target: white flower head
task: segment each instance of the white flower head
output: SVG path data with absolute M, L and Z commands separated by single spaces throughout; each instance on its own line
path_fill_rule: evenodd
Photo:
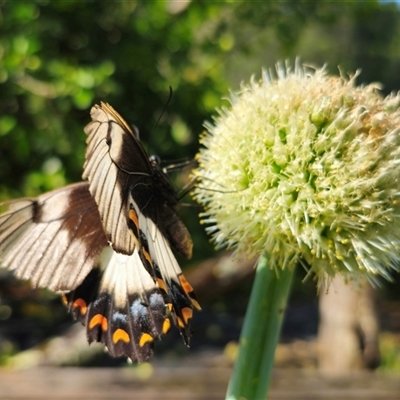
M 231 247 L 252 257 L 267 252 L 272 268 L 289 268 L 302 261 L 306 261 L 312 271 L 322 278 L 340 272 L 351 278 L 357 278 L 361 275 L 390 277 L 390 269 L 397 267 L 400 250 L 400 95 L 391 95 L 383 99 L 376 84 L 360 87 L 355 87 L 355 79 L 327 75 L 324 69 L 312 69 L 297 64 L 294 70 L 278 66 L 276 79 L 264 71 L 261 82 L 252 82 L 231 98 L 231 107 L 220 111 L 214 122 L 205 124 L 207 131 L 200 140 L 203 146 L 198 155 L 199 166 L 194 172 L 199 182 L 194 191 L 194 198 L 206 208 L 201 217 L 217 247 Z

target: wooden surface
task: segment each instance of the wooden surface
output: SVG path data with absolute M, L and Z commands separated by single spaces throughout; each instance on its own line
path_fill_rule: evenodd
M 14 370 L 0 369 L 0 399 L 20 400 L 41 399 L 45 400 L 94 399 L 101 400 L 136 399 L 153 400 L 157 399 L 174 400 L 215 400 L 224 399 L 225 390 L 230 374 L 230 367 L 183 366 L 173 365 L 155 366 L 147 365 L 142 368 L 67 368 L 47 368 L 43 367 L 26 370 Z M 323 378 L 315 370 L 276 370 L 273 378 L 270 399 L 323 400 L 341 399 L 346 400 L 356 399 L 371 400 L 400 399 L 400 376 L 395 374 L 361 373 L 340 378 Z

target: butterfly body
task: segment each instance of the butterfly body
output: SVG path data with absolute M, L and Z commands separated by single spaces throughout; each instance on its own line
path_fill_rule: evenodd
M 136 134 L 110 105 L 102 103 L 91 110 L 92 121 L 85 129 L 87 136 L 87 149 L 83 177 L 89 181 L 71 185 L 40 196 L 36 199 L 23 199 L 10 202 L 8 211 L 0 215 L 0 264 L 16 272 L 19 278 L 31 280 L 34 285 L 64 292 L 64 299 L 73 316 L 85 325 L 89 342 L 98 341 L 104 343 L 112 356 L 125 356 L 142 362 L 152 354 L 153 341 L 169 331 L 171 317 L 181 332 L 185 343 L 189 343 L 190 331 L 189 325 L 193 309 L 200 307 L 173 254 L 171 247 L 186 257 L 191 257 L 192 245 L 190 235 L 175 210 L 178 202 L 172 184 L 155 159 L 148 157 Z

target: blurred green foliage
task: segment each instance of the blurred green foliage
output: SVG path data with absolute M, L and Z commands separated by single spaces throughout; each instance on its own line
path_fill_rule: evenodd
M 329 71 L 336 73 L 338 64 L 343 73 L 352 73 L 361 68 L 360 82 L 382 81 L 386 93 L 400 88 L 400 13 L 396 4 L 373 1 L 336 2 L 326 1 L 312 2 L 301 0 L 296 2 L 272 1 L 257 2 L 224 0 L 220 1 L 85 1 L 77 0 L 59 1 L 37 0 L 26 1 L 0 0 L 0 199 L 38 194 L 80 179 L 84 160 L 85 140 L 83 128 L 90 120 L 89 112 L 92 105 L 101 101 L 109 102 L 129 123 L 137 126 L 146 148 L 167 160 L 191 160 L 198 150 L 198 138 L 205 120 L 210 120 L 216 109 L 226 106 L 230 88 L 235 91 L 253 75 L 259 77 L 262 68 L 273 68 L 276 62 L 288 60 L 292 64 L 298 55 L 304 62 L 320 66 L 327 63 Z M 196 219 L 197 212 L 183 207 L 183 216 L 194 238 L 196 261 L 211 254 L 212 249 Z M 169 86 L 173 91 L 172 100 L 163 112 L 169 96 Z M 178 177 L 177 186 L 182 186 L 185 179 Z
M 394 5 L 375 2 L 355 2 L 338 5 L 330 2 L 246 2 L 168 1 L 156 2 L 134 1 L 119 2 L 99 1 L 83 2 L 78 0 L 21 2 L 2 0 L 0 6 L 0 196 L 31 195 L 80 179 L 85 147 L 82 128 L 89 120 L 89 107 L 101 100 L 110 102 L 130 123 L 138 126 L 145 141 L 150 141 L 151 149 L 166 159 L 192 158 L 197 149 L 197 139 L 205 119 L 209 119 L 216 108 L 226 104 L 221 98 L 227 95 L 229 86 L 237 90 L 241 81 L 246 81 L 253 74 L 259 75 L 261 67 L 272 67 L 277 60 L 292 60 L 298 55 L 305 61 L 320 65 L 327 62 L 334 71 L 339 63 L 344 71 L 354 72 L 358 67 L 363 69 L 362 79 L 366 81 L 381 80 L 392 90 L 400 85 L 397 69 L 399 54 L 398 10 Z M 172 101 L 163 115 L 162 111 L 168 99 L 169 86 L 173 89 Z M 155 127 L 158 117 L 161 123 Z

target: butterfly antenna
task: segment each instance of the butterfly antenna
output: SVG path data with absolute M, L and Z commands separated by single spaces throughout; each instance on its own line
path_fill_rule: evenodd
M 153 137 L 154 132 L 158 126 L 160 122 L 160 121 L 164 114 L 171 101 L 172 97 L 173 91 L 171 86 L 169 86 L 169 95 L 167 101 L 164 106 L 152 130 L 151 130 L 149 139 L 147 147 L 148 147 L 147 152 L 151 147 L 151 140 Z
M 173 92 L 172 88 L 173 87 L 169 86 L 169 96 L 166 103 L 165 104 L 160 115 L 159 116 L 153 129 L 152 130 L 151 135 L 152 135 L 159 124 L 160 121 L 170 103 L 172 98 Z
M 198 166 L 198 162 L 194 159 L 184 159 L 182 160 L 169 161 L 169 164 L 163 167 L 162 169 L 164 173 L 169 174 L 172 172 L 179 171 L 183 170 L 186 167 L 192 166 L 190 167 L 195 168 Z

